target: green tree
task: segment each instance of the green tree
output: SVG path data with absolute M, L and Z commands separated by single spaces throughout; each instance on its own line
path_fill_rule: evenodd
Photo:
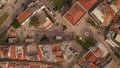
M 57 9 L 61 9 L 62 7 L 62 3 L 58 0 L 53 0 L 54 7 L 55 6 Z
M 16 18 L 15 18 L 12 24 L 12 26 L 16 29 L 20 27 L 21 25 Z
M 84 49 L 88 49 L 91 45 L 92 46 L 95 41 L 94 38 L 91 38 L 84 42 L 85 41 L 80 40 L 80 37 L 78 36 L 76 36 L 76 40 Z
M 37 27 L 40 23 L 39 20 L 36 16 L 32 16 L 34 17 L 31 17 L 30 21 L 30 25 L 35 26 L 33 27 Z

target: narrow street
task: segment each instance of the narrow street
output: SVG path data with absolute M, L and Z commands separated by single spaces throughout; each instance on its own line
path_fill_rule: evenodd
M 17 62 L 25 64 L 23 63 L 34 63 L 41 64 L 52 65 L 56 67 L 57 68 L 62 68 L 62 65 L 58 62 L 50 62 L 40 61 L 36 61 L 24 60 L 20 60 L 8 59 L 0 59 L 0 62 L 6 62 L 19 63 Z

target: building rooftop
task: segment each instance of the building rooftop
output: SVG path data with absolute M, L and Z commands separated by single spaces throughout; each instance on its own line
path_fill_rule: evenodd
M 115 23 L 112 28 L 113 31 L 119 34 L 120 34 L 120 23 Z
M 119 8 L 118 8 L 120 4 L 118 5 L 116 5 L 116 1 L 118 4 L 118 1 L 120 2 L 120 0 L 111 0 L 106 0 L 106 1 L 115 12 L 118 12 Z
M 108 26 L 111 22 L 112 20 L 115 16 L 115 11 L 105 2 L 102 3 L 92 11 L 93 15 L 100 21 L 98 22 L 101 22 L 103 26 Z
M 120 6 L 120 0 L 115 0 L 115 3 L 113 3 L 117 6 Z
M 80 7 L 78 3 L 75 3 L 67 12 L 64 16 L 65 18 L 66 19 L 74 26 L 84 15 L 86 12 Z
M 49 65 L 36 62 L 21 62 L 23 63 L 15 62 L 2 62 L 1 64 L 0 62 L 0 66 L 2 66 L 0 68 L 3 67 L 1 68 L 53 68 L 55 67 L 50 64 Z
M 38 53 L 39 59 L 39 60 L 43 61 L 44 59 L 44 57 L 42 53 L 41 46 L 40 48 L 38 44 L 36 47 Z
M 50 65 L 46 65 L 46 68 L 54 68 L 54 67 Z
M 28 9 L 26 10 L 20 14 L 17 18 L 18 22 L 22 23 L 23 22 L 34 13 L 30 10 Z
M 22 65 L 21 68 L 29 68 L 29 66 L 26 66 Z
M 116 61 L 112 59 L 108 65 L 108 68 L 119 68 L 119 65 L 115 62 Z
M 45 22 L 42 26 L 47 29 L 47 26 L 48 28 L 51 24 L 52 26 L 52 24 L 51 20 L 47 17 Z
M 23 60 L 23 46 L 17 46 L 17 59 L 19 60 Z
M 56 58 L 54 54 L 53 53 L 52 48 L 48 45 L 49 46 L 44 46 L 43 49 L 43 53 L 45 60 L 50 61 L 56 61 Z
M 8 68 L 15 68 L 15 64 L 13 63 L 8 63 Z
M 57 61 L 64 61 L 63 54 L 61 50 L 59 51 L 53 51 L 53 53 L 55 56 Z
M 103 44 L 98 42 L 96 46 L 96 47 L 91 48 L 83 57 L 80 61 L 79 63 L 84 67 L 89 68 L 98 68 L 98 66 L 102 66 L 103 62 L 107 62 L 109 56 L 105 55 L 108 54 L 108 51 L 106 51 L 107 49 L 103 46 L 105 45 L 101 45 Z
M 93 53 L 89 52 L 84 58 L 88 61 L 91 62 L 95 62 L 97 58 Z
M 40 68 L 40 64 L 30 64 L 30 68 Z
M 23 59 L 27 59 L 27 52 L 28 50 L 26 46 L 24 46 L 23 49 Z
M 86 10 L 90 10 L 95 4 L 98 0 L 79 0 L 79 1 L 81 4 Z
M 96 65 L 91 63 L 88 68 L 97 68 L 97 66 Z
M 115 38 L 116 41 L 120 43 L 120 34 L 117 34 L 117 36 Z
M 63 55 L 66 62 L 69 63 L 73 60 L 76 54 L 76 51 L 73 50 L 76 50 L 71 47 L 71 43 L 66 42 L 68 43 L 63 43 L 63 45 L 61 47 L 62 51 L 64 51 Z
M 7 62 L 3 63 L 1 61 L 0 66 L 0 68 L 7 68 Z
M 102 57 L 103 56 L 103 52 L 97 47 L 93 52 L 94 53 L 96 57 Z
M 97 45 L 98 50 L 100 50 L 100 51 L 98 51 L 98 53 L 101 55 L 98 55 L 96 54 L 97 56 L 99 56 L 99 57 L 105 57 L 109 53 L 105 46 L 104 46 L 105 45 L 99 42 L 96 45 Z M 97 52 L 97 51 L 96 52 Z
M 10 58 L 12 59 L 16 59 L 16 50 L 17 52 L 16 46 L 10 46 Z
M 2 46 L 0 46 L 0 56 L 1 58 L 5 58 L 8 57 L 9 48 Z

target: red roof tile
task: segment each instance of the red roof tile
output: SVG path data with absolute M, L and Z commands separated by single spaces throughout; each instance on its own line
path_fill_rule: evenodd
M 19 54 L 17 57 L 18 60 L 23 60 L 22 54 Z
M 44 60 L 44 58 L 42 54 L 41 48 L 37 45 L 36 47 L 39 57 L 40 60 Z
M 8 66 L 8 68 L 15 68 L 15 64 L 13 64 L 9 63 Z
M 119 30 L 120 24 L 120 23 L 115 23 L 113 27 L 112 26 L 112 30 L 119 34 L 120 34 L 120 28 Z
M 89 52 L 90 53 L 86 55 L 85 58 L 87 61 L 91 62 L 95 62 L 97 58 L 93 53 Z
M 89 62 L 93 62 L 97 59 L 95 55 L 91 55 L 88 59 Z
M 91 63 L 88 68 L 97 68 L 97 66 Z
M 4 54 L 4 51 L 2 50 L 0 50 L 0 56 Z
M 115 11 L 108 5 L 105 6 L 107 11 L 114 17 L 115 15 Z
M 94 5 L 97 1 L 98 0 L 79 0 L 82 5 L 86 10 L 90 10 Z
M 53 66 L 49 65 L 47 65 L 46 68 L 55 68 Z
M 61 49 L 59 44 L 56 44 L 51 46 L 53 51 L 60 51 Z
M 16 46 L 11 46 L 10 49 L 10 58 L 12 59 L 16 59 Z
M 74 25 L 84 16 L 85 12 L 77 3 L 75 5 L 71 7 L 67 13 L 66 13 L 64 17 L 73 25 Z
M 24 12 L 20 14 L 17 18 L 18 22 L 22 23 L 24 21 L 26 21 L 24 20 L 31 16 L 33 12 L 30 10 L 25 10 Z
M 63 57 L 63 55 L 62 51 L 57 51 L 52 53 L 57 57 Z
M 30 68 L 40 68 L 40 64 L 30 64 Z
M 83 59 L 82 60 L 81 59 L 79 63 L 82 64 L 80 65 L 85 64 L 83 63 L 87 60 Z
M 0 51 L 0 56 L 8 57 L 8 52 L 7 52 L 5 47 L 4 46 L 0 46 L 1 50 Z
M 25 45 L 23 48 L 23 59 L 27 59 L 27 47 Z
M 21 68 L 29 68 L 29 66 L 25 65 L 27 66 L 24 65 L 21 65 Z

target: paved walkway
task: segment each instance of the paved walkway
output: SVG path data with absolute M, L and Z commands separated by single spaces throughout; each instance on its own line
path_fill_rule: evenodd
M 7 30 L 10 25 L 12 21 L 11 18 L 12 20 L 13 10 L 12 12 L 13 8 L 12 9 L 11 5 L 6 4 L 4 8 L 2 9 L 0 17 L 4 12 L 8 12 L 9 14 L 8 18 L 6 19 L 4 23 L 0 26 L 0 34 Z
M 67 26 L 67 30 L 65 30 L 69 32 L 73 32 L 77 35 L 78 35 L 82 37 L 81 33 L 82 29 L 86 28 L 90 28 L 92 31 L 94 35 L 95 31 L 94 28 L 85 22 L 87 20 L 85 19 L 89 17 L 86 13 L 86 17 L 85 15 L 83 19 L 82 19 L 74 26 L 66 20 L 65 19 L 60 16 L 62 15 L 56 14 L 57 16 L 56 17 L 56 21 Z
M 10 3 L 4 5 L 6 6 L 0 11 L 1 16 L 4 12 L 8 12 L 9 14 L 8 18 L 7 19 L 0 27 L 0 34 L 1 34 L 7 30 L 10 26 L 16 14 L 17 9 L 22 6 L 20 5 L 26 1 L 24 0 L 17 0 L 19 1 L 15 4 L 11 3 L 12 0 L 10 1 L 11 0 L 7 1 Z

